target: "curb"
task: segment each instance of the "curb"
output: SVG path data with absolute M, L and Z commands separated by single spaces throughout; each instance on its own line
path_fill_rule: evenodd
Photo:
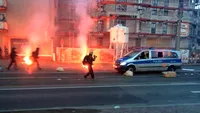
M 76 72 L 78 71 L 72 72 L 49 72 L 45 71 L 47 72 L 31 72 L 33 73 L 25 72 L 0 72 L 0 74 L 84 74 L 87 72 Z M 112 74 L 116 73 L 117 74 L 116 72 L 106 71 L 97 71 L 93 73 L 96 74 Z

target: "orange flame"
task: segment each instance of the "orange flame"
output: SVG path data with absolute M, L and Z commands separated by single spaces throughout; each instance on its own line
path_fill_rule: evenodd
M 34 64 L 33 63 L 29 56 L 25 56 L 23 59 L 25 64 L 30 65 Z
M 83 53 L 82 54 L 81 59 L 82 61 L 87 54 L 88 49 L 86 45 L 84 45 L 81 49 Z

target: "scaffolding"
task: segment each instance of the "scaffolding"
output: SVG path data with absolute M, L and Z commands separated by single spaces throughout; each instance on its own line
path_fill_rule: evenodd
M 114 21 L 119 19 L 120 20 L 133 20 L 137 22 L 149 22 L 164 23 L 176 25 L 178 20 L 177 18 L 179 7 L 171 6 L 163 3 L 161 7 L 159 4 L 157 4 L 151 3 L 151 0 L 99 0 L 98 2 L 99 12 L 95 19 L 100 21 L 108 19 L 110 19 Z M 150 12 L 155 10 L 158 13 L 162 13 L 166 10 L 168 11 L 170 10 L 174 12 L 173 16 L 170 17 L 173 19 L 158 18 L 154 18 Z M 114 13 L 110 14 L 109 14 L 105 11 L 105 7 L 108 5 L 114 5 L 115 7 L 115 9 Z M 135 7 L 133 8 L 138 10 L 134 12 L 138 14 L 139 15 L 135 15 L 132 13 L 127 14 L 127 6 L 130 6 Z M 130 34 L 145 35 L 150 35 L 153 33 L 140 32 L 142 31 L 136 32 L 131 32 L 130 30 Z M 175 36 L 175 32 L 174 34 L 160 34 L 158 33 L 153 35 L 162 36 Z M 189 6 L 187 7 L 182 8 L 183 11 L 193 11 L 194 9 L 195 8 L 190 8 Z M 190 23 L 188 22 L 184 22 L 183 20 L 183 23 Z M 114 24 L 110 26 L 110 27 L 114 26 Z M 142 14 L 145 12 L 146 12 L 146 14 Z M 123 12 L 124 14 L 120 13 Z M 119 11 L 120 10 L 122 11 Z

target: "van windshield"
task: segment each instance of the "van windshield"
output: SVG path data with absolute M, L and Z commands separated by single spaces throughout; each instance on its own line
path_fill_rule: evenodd
M 133 57 L 139 53 L 141 51 L 132 51 L 130 52 L 123 56 L 126 57 Z

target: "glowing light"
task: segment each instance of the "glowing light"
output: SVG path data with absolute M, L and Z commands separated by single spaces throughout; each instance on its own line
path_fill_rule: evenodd
M 86 45 L 83 45 L 81 48 L 82 54 L 81 59 L 82 61 L 87 54 L 88 49 Z
M 85 68 L 88 69 L 88 65 L 82 65 L 84 69 Z M 93 64 L 92 67 L 94 67 Z
M 23 59 L 23 63 L 27 65 L 32 65 L 33 64 L 33 60 L 32 62 L 30 55 L 31 57 L 31 47 L 27 46 L 23 48 L 25 48 L 25 57 Z
M 29 56 L 25 56 L 23 59 L 25 64 L 28 65 L 32 65 L 33 63 Z

